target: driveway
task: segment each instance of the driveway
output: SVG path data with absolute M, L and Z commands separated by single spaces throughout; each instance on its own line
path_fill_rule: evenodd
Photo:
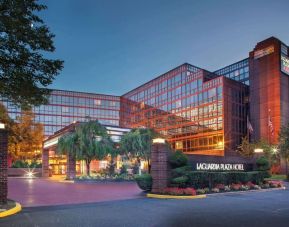
M 134 182 L 99 183 L 65 183 L 53 180 L 38 178 L 39 179 L 10 178 L 8 178 L 8 197 L 16 201 L 20 202 L 22 206 L 27 207 L 74 204 L 89 203 L 117 200 L 131 199 L 143 197 L 143 193 Z
M 19 226 L 24 227 L 37 226 L 41 227 L 62 226 L 74 227 L 79 226 L 84 227 L 88 226 L 95 227 L 99 226 L 104 227 L 124 226 L 129 227 L 148 227 L 153 226 L 162 227 L 191 227 L 200 227 L 204 226 L 223 227 L 289 227 L 289 190 L 276 190 L 268 192 L 258 192 L 229 194 L 210 196 L 206 199 L 188 200 L 167 200 L 142 198 L 118 201 L 110 201 L 91 204 L 72 205 L 43 207 L 24 208 L 22 212 L 13 216 L 0 220 L 0 226 L 6 227 Z

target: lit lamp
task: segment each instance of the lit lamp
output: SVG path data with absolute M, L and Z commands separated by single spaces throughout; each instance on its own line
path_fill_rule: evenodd
M 257 149 L 254 149 L 254 153 L 263 153 L 263 149 L 259 148 L 255 148 Z
M 5 124 L 1 123 L 0 124 L 0 129 L 5 129 Z
M 274 148 L 272 149 L 274 154 L 277 153 L 278 149 L 277 151 L 277 148 Z
M 165 139 L 161 138 L 156 138 L 152 140 L 152 143 L 155 144 L 165 144 Z

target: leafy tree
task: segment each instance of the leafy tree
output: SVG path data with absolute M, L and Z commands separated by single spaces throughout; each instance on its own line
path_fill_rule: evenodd
M 105 127 L 101 125 L 98 121 L 91 121 L 80 125 L 76 127 L 76 134 L 79 140 L 79 148 L 80 148 L 76 154 L 76 158 L 79 159 L 85 160 L 87 169 L 87 175 L 90 175 L 90 165 L 91 161 L 95 159 L 97 160 L 101 160 L 105 158 L 112 151 L 113 147 L 113 143 L 108 134 Z
M 47 96 L 50 92 L 46 89 L 42 89 L 50 85 L 63 66 L 63 61 L 50 59 L 44 57 L 45 52 L 54 52 L 55 48 L 53 42 L 54 35 L 49 30 L 37 13 L 47 8 L 46 5 L 38 4 L 36 0 L 0 0 L 0 96 L 7 99 L 20 106 L 25 107 L 33 105 L 39 105 L 47 102 Z
M 138 159 L 143 159 L 148 162 L 149 171 L 150 173 L 150 161 L 151 151 L 152 139 L 157 137 L 157 133 L 151 129 L 147 128 L 135 128 L 137 129 L 132 129 L 131 131 L 124 135 L 122 137 L 120 142 L 121 150 L 128 156 L 136 157 Z
M 254 144 L 250 143 L 247 136 L 246 136 L 242 138 L 242 141 L 240 145 L 238 146 L 237 151 L 241 156 L 248 157 L 253 157 L 254 153 L 254 148 L 255 148 Z
M 76 152 L 77 154 L 79 149 L 80 149 L 79 142 L 77 135 L 74 133 L 70 133 L 65 135 L 60 138 L 59 139 L 57 146 L 57 150 L 56 150 L 58 154 L 63 154 L 68 155 L 69 153 L 74 156 L 76 156 Z
M 23 111 L 20 116 L 16 118 L 16 121 L 12 124 L 11 131 L 12 132 L 9 136 L 8 151 L 13 160 L 24 160 L 22 161 L 31 160 L 36 160 L 40 158 L 40 152 L 37 153 L 37 151 L 41 151 L 42 143 L 44 137 L 43 132 L 43 128 L 42 124 L 35 122 L 34 115 L 31 110 Z
M 113 149 L 113 143 L 108 134 L 105 127 L 101 125 L 98 121 L 88 121 L 90 122 L 81 123 L 77 125 L 75 131 L 60 138 L 57 147 L 57 152 L 63 154 L 68 154 L 68 152 L 75 156 L 77 160 L 84 160 L 86 163 L 86 167 L 87 175 L 90 175 L 90 165 L 91 161 L 95 159 L 100 160 L 104 159 L 107 155 L 112 153 Z
M 281 156 L 286 162 L 286 173 L 288 176 L 288 170 L 289 152 L 289 123 L 288 125 L 281 127 L 280 133 L 279 136 L 279 152 Z

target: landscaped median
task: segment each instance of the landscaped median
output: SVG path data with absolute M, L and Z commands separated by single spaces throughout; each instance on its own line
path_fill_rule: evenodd
M 9 201 L 8 199 L 7 204 L 3 205 L 0 205 L 0 218 L 3 218 L 17 213 L 21 211 L 22 209 L 21 205 L 18 203 L 14 201 L 10 200 Z
M 210 189 L 209 188 L 199 189 L 195 190 L 194 188 L 185 188 L 169 187 L 162 190 L 157 194 L 153 193 L 148 193 L 147 196 L 148 198 L 167 199 L 196 199 L 205 198 L 209 195 L 214 195 L 219 194 L 243 192 L 264 191 L 268 191 L 282 189 L 286 189 L 281 181 L 269 181 L 259 186 L 249 182 L 246 184 L 234 184 L 227 186 L 220 184 L 216 185 L 214 188 Z

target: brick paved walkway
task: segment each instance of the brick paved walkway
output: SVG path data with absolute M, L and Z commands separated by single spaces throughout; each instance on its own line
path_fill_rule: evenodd
M 45 179 L 34 179 L 8 178 L 8 198 L 18 201 L 25 207 L 41 206 L 58 205 L 71 204 L 88 203 L 104 201 L 120 200 L 138 198 L 143 197 L 143 193 L 134 182 L 100 183 L 89 184 L 85 183 L 66 183 Z

